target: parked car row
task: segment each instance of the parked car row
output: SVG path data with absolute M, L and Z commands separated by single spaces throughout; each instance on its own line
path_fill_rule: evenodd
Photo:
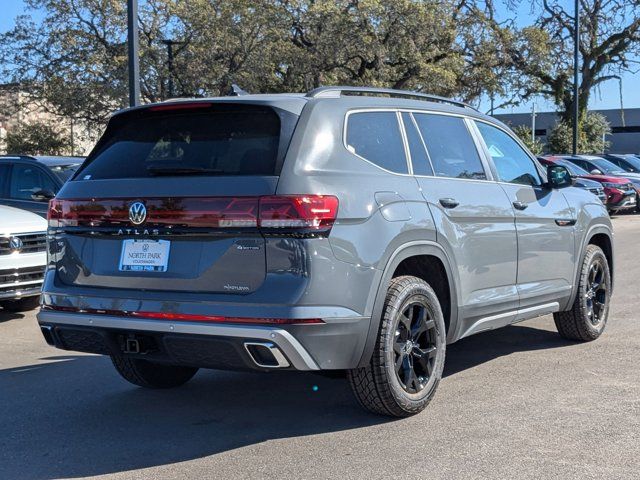
M 46 242 L 47 224 L 46 219 L 49 202 L 82 163 L 85 158 L 77 157 L 21 156 L 0 156 L 0 306 L 6 311 L 24 311 L 33 309 L 37 306 L 43 280 L 46 261 Z
M 634 209 L 640 212 L 640 157 L 630 154 L 608 154 L 604 155 L 549 155 L 538 158 L 545 165 L 559 164 L 565 166 L 576 179 L 576 186 L 588 189 L 600 197 L 610 212 L 615 213 L 621 211 Z M 604 191 L 604 200 L 598 191 L 583 183 L 587 181 L 598 183 Z
M 73 174 L 83 162 L 84 157 L 21 156 L 8 156 L 0 156 L 0 204 L 28 210 L 46 219 L 49 200 L 55 196 L 62 186 Z

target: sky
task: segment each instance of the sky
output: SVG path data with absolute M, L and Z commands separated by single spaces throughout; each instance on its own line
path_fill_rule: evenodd
M 589 108 L 594 109 L 620 109 L 620 102 L 619 83 L 616 79 L 603 83 L 599 89 L 592 93 Z M 16 16 L 25 13 L 24 0 L 0 0 L 0 7 L 2 11 L 0 18 L 0 32 L 5 32 L 13 27 Z M 640 73 L 636 74 L 627 73 L 623 77 L 623 104 L 625 108 L 640 108 L 640 89 L 637 85 L 640 81 Z M 535 102 L 537 112 L 554 110 L 553 104 L 542 98 L 538 98 L 519 106 L 496 111 L 496 113 L 511 113 L 530 112 Z M 522 26 L 532 23 L 531 5 L 525 0 L 520 5 L 517 12 L 518 25 Z M 488 101 L 484 101 L 479 108 L 486 112 L 489 108 Z M 507 15 L 506 8 L 498 6 L 500 15 Z M 563 0 L 567 5 L 567 9 L 571 11 L 572 0 Z

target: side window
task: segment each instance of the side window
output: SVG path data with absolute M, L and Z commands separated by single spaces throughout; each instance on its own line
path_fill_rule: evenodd
M 436 176 L 469 179 L 486 179 L 486 175 L 479 155 L 474 142 L 462 118 L 452 116 L 420 113 L 413 115 L 426 145 L 428 154 L 433 166 Z
M 363 112 L 350 114 L 348 118 L 346 143 L 349 150 L 354 153 L 387 170 L 399 173 L 408 173 L 407 161 L 396 112 Z
M 417 175 L 433 175 L 433 171 L 422 139 L 415 125 L 411 113 L 403 112 L 402 116 L 410 151 L 413 170 L 413 173 Z
M 14 164 L 9 190 L 9 198 L 25 200 L 33 200 L 32 195 L 41 190 L 47 190 L 55 192 L 57 188 L 53 182 L 39 167 L 25 164 Z
M 9 180 L 9 176 L 11 167 L 10 165 L 5 163 L 6 164 L 0 164 L 0 198 L 7 196 L 6 188 Z
M 533 161 L 517 142 L 506 133 L 499 129 L 483 122 L 476 122 L 481 135 L 482 136 L 496 168 L 499 180 L 504 182 L 534 186 L 540 186 L 542 183 L 539 172 Z

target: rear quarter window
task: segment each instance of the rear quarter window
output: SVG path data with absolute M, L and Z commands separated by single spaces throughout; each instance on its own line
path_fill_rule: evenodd
M 346 143 L 349 151 L 389 171 L 406 174 L 408 169 L 407 161 L 397 116 L 394 111 L 383 112 L 356 112 L 349 115 L 347 121 Z
M 279 117 L 271 108 L 251 105 L 215 105 L 210 108 L 200 108 L 192 110 L 148 111 L 134 112 L 114 118 L 107 131 L 76 177 L 78 179 L 103 179 L 148 177 L 158 175 L 169 175 L 173 172 L 208 175 L 277 175 L 281 125 Z

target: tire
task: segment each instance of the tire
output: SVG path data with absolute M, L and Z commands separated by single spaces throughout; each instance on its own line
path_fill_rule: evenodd
M 561 336 L 569 340 L 584 342 L 596 340 L 605 329 L 608 316 L 611 291 L 611 277 L 607 258 L 599 247 L 594 245 L 588 245 L 581 266 L 577 296 L 570 311 L 558 312 L 554 314 L 554 320 L 558 331 Z
M 392 279 L 386 297 L 381 321 L 373 355 L 367 367 L 348 370 L 348 379 L 356 398 L 363 408 L 377 414 L 398 417 L 407 417 L 423 411 L 434 396 L 443 371 L 446 345 L 446 333 L 443 313 L 437 297 L 432 288 L 424 280 L 411 276 L 403 276 Z
M 157 389 L 172 388 L 180 386 L 184 384 L 194 376 L 199 368 L 191 367 L 179 366 L 156 363 L 141 359 L 112 355 L 111 358 L 114 365 L 119 374 L 126 380 L 133 384 L 143 387 Z
M 0 302 L 0 306 L 6 311 L 11 312 L 24 312 L 29 311 L 35 309 L 39 306 L 39 296 L 34 296 L 20 299 L 12 300 L 7 300 Z
M 636 212 L 639 213 L 640 213 L 640 194 L 636 196 Z

